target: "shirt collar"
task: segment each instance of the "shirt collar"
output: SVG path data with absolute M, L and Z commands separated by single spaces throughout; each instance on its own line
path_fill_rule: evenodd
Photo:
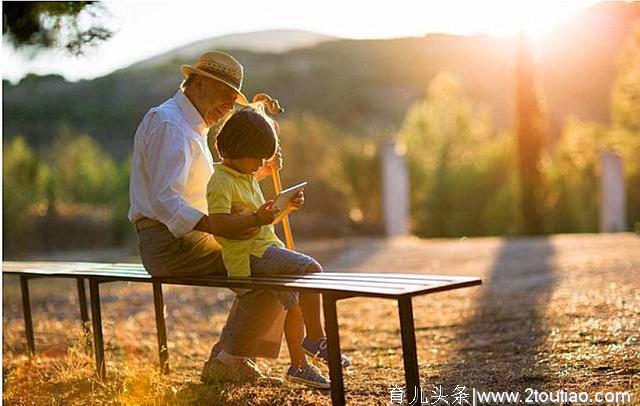
M 233 169 L 219 162 L 214 164 L 216 170 L 222 170 L 222 171 L 239 178 L 246 180 L 251 180 L 255 176 L 251 174 L 244 174 Z
M 176 93 L 173 98 L 174 102 L 178 105 L 186 121 L 191 128 L 198 133 L 203 136 L 207 134 L 209 129 L 198 111 L 188 98 L 184 94 L 183 92 L 179 90 Z

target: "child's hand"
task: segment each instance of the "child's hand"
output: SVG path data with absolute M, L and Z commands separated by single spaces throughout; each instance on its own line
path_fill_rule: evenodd
M 257 218 L 257 223 L 260 225 L 266 225 L 272 223 L 276 217 L 278 213 L 278 209 L 273 206 L 275 200 L 270 200 L 265 203 L 254 213 Z
M 297 210 L 302 208 L 305 202 L 304 191 L 300 190 L 296 195 L 289 203 L 287 207 L 290 210 Z

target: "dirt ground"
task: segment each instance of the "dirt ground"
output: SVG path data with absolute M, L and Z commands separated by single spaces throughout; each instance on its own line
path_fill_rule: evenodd
M 629 404 L 640 404 L 640 239 L 636 234 L 564 235 L 542 238 L 493 238 L 430 240 L 411 239 L 355 239 L 307 242 L 298 247 L 321 260 L 327 271 L 415 273 L 480 276 L 484 285 L 414 298 L 414 310 L 421 380 L 428 401 L 434 405 L 433 391 L 440 387 L 449 405 L 464 404 L 461 398 L 454 399 L 454 393 L 477 391 L 520 391 L 523 397 L 533 391 L 585 392 L 592 397 L 598 392 L 629 392 L 633 398 Z M 221 328 L 232 297 L 226 289 L 165 287 L 171 373 L 163 377 L 156 372 L 157 352 L 151 287 L 147 285 L 116 283 L 101 287 L 109 380 L 103 383 L 95 379 L 92 355 L 84 351 L 74 281 L 33 280 L 31 288 L 37 355 L 31 362 L 25 356 L 25 342 L 19 287 L 15 277 L 3 277 L 3 402 L 9 405 L 165 404 L 192 405 L 236 404 L 303 405 L 330 404 L 330 394 L 290 383 L 280 387 L 240 384 L 203 385 L 199 380 L 200 369 Z M 345 374 L 346 397 L 349 404 L 391 405 L 392 388 L 404 385 L 397 305 L 393 301 L 357 298 L 338 302 L 342 350 L 354 361 Z M 285 345 L 278 360 L 259 361 L 275 376 L 284 375 L 288 357 Z M 117 253 L 89 254 L 92 260 L 116 260 Z

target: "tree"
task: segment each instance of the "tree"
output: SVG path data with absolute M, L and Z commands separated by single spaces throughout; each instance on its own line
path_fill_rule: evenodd
M 546 233 L 591 232 L 598 232 L 599 192 L 599 176 L 600 152 L 606 145 L 607 128 L 601 124 L 585 121 L 573 117 L 566 120 L 559 140 L 555 147 L 550 159 L 545 159 L 542 166 L 545 177 L 545 185 L 546 189 L 544 215 Z
M 489 112 L 479 108 L 471 103 L 465 94 L 460 79 L 451 73 L 444 72 L 438 74 L 431 82 L 425 99 L 415 104 L 407 113 L 401 127 L 395 136 L 406 145 L 410 179 L 412 229 L 418 236 L 435 237 L 457 237 L 465 235 L 505 234 L 514 232 L 516 222 L 512 218 L 513 201 L 510 180 L 511 168 L 510 164 L 511 148 L 507 134 L 496 134 Z
M 614 127 L 624 128 L 632 132 L 640 132 L 640 25 L 639 23 L 634 32 L 629 39 L 621 52 L 617 75 L 612 93 L 611 108 Z
M 3 2 L 3 35 L 16 49 L 25 48 L 39 49 L 54 48 L 64 48 L 72 54 L 77 55 L 82 54 L 85 46 L 96 44 L 109 38 L 114 34 L 103 26 L 94 25 L 84 30 L 78 22 L 82 12 L 95 19 L 103 10 L 102 6 L 93 1 L 65 2 L 17 2 Z
M 16 136 L 8 143 L 3 145 L 3 183 L 2 187 L 3 193 L 3 247 L 5 251 L 17 251 L 29 246 L 31 234 L 33 226 L 30 214 L 35 204 L 39 202 L 43 197 L 46 170 L 37 158 L 22 136 Z
M 612 93 L 611 105 L 612 119 L 612 127 L 610 134 L 608 147 L 614 150 L 623 157 L 625 176 L 627 187 L 627 217 L 630 225 L 638 228 L 640 224 L 640 162 L 638 158 L 640 154 L 640 24 L 638 24 L 621 52 L 617 75 Z
M 97 205 L 111 205 L 118 190 L 118 167 L 109 154 L 105 153 L 94 139 L 85 134 L 78 134 L 66 126 L 62 126 L 52 144 L 52 148 L 50 152 L 51 160 L 51 167 L 54 172 L 55 192 L 57 198 L 64 202 L 83 203 Z
M 542 177 L 538 168 L 543 143 L 544 129 L 543 117 L 536 88 L 533 61 L 530 42 L 522 32 L 518 40 L 518 46 L 516 66 L 516 114 L 518 150 L 521 190 L 521 204 L 524 230 L 525 234 L 542 234 L 543 226 L 539 201 Z

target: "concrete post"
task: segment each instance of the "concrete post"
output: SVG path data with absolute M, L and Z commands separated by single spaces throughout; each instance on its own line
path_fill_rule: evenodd
M 620 156 L 611 151 L 604 151 L 600 154 L 601 160 L 600 215 L 600 232 L 619 232 L 626 231 L 626 204 L 625 185 L 623 171 L 623 164 Z
M 404 147 L 393 141 L 383 141 L 381 147 L 382 207 L 385 235 L 389 237 L 407 235 L 409 231 L 409 183 L 408 174 L 404 157 Z

